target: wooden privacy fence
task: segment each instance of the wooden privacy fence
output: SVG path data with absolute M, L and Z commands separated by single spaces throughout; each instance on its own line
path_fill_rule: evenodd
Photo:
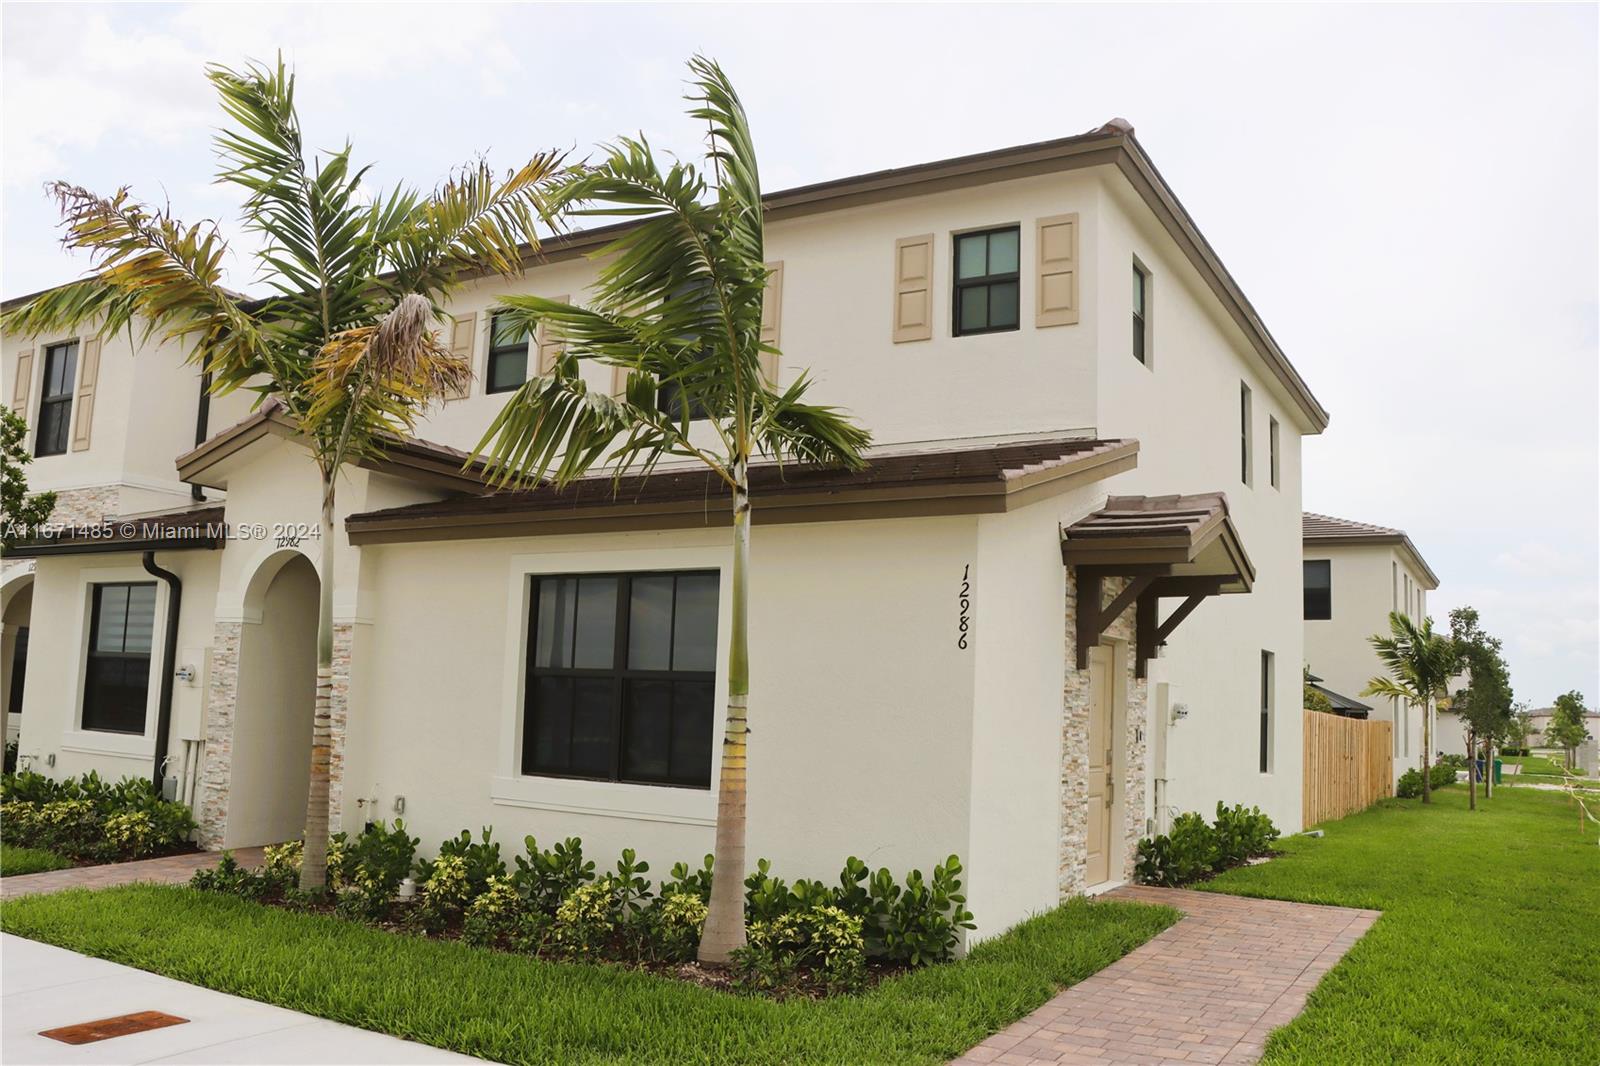
M 1303 824 L 1307 826 L 1336 819 L 1365 808 L 1380 799 L 1393 795 L 1392 727 L 1390 722 L 1354 719 L 1324 712 L 1304 711 Z

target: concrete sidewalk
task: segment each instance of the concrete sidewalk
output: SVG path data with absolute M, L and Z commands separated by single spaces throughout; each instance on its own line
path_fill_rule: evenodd
M 10 935 L 0 935 L 0 1060 L 10 1066 L 26 1064 L 244 1063 L 261 1064 L 360 1064 L 463 1063 L 484 1061 L 203 988 Z M 76 1046 L 39 1035 L 41 1031 L 145 1011 L 157 1011 L 187 1019 L 184 1023 Z

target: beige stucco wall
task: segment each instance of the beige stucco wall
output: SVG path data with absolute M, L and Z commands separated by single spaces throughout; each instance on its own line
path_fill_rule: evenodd
M 1330 561 L 1332 619 L 1304 621 L 1305 662 L 1328 688 L 1373 706 L 1372 717 L 1394 722 L 1396 776 L 1411 767 L 1421 765 L 1423 710 L 1383 698 L 1360 696 L 1369 680 L 1386 672 L 1369 641 L 1370 636 L 1389 633 L 1388 616 L 1392 609 L 1405 613 L 1406 579 L 1413 583 L 1413 609 L 1420 603 L 1425 614 L 1426 592 L 1422 583 L 1427 579 L 1410 564 L 1406 555 L 1391 544 L 1355 545 L 1328 545 L 1313 540 L 1304 542 L 1302 559 Z M 1454 738 L 1435 739 L 1434 751 L 1460 752 L 1462 744 Z
M 19 754 L 27 756 L 33 768 L 59 778 L 94 771 L 114 781 L 126 776 L 147 776 L 152 772 L 160 679 L 160 654 L 169 603 L 167 585 L 144 571 L 137 553 L 47 557 L 36 560 L 30 627 L 30 650 L 24 697 L 26 710 L 20 725 Z M 93 584 L 120 581 L 154 582 L 157 586 L 151 673 L 147 702 L 145 734 L 137 736 L 81 730 L 82 696 Z M 200 698 L 204 669 L 203 649 L 210 644 L 210 607 L 217 595 L 218 552 L 203 551 L 157 552 L 156 563 L 178 575 L 183 584 L 184 607 L 179 620 L 179 665 L 194 665 L 198 677 L 192 682 L 175 681 L 173 719 L 169 737 L 169 754 L 180 754 L 186 710 Z M 175 758 L 167 770 L 175 773 Z
M 1301 501 L 1299 414 L 1261 367 L 1232 323 L 1222 319 L 1212 297 L 1166 234 L 1119 196 L 1107 195 L 1094 267 L 1106 279 L 1091 327 L 1097 330 L 1100 390 L 1096 434 L 1140 439 L 1139 467 L 1109 479 L 1103 487 L 1112 494 L 1226 492 L 1230 514 L 1257 574 L 1252 593 L 1210 598 L 1183 622 L 1149 672 L 1152 685 L 1166 683 L 1169 703 L 1187 707 L 1186 719 L 1151 721 L 1151 729 L 1165 729 L 1168 813 L 1198 810 L 1209 814 L 1218 800 L 1260 805 L 1283 830 L 1299 828 L 1301 745 L 1299 665 L 1302 656 L 1300 543 Z M 1150 360 L 1142 365 L 1131 352 L 1131 274 L 1135 255 L 1149 272 Z M 1272 772 L 1259 773 L 1260 654 L 1263 650 L 1275 653 Z M 1249 486 L 1240 481 L 1240 381 L 1252 388 L 1254 476 Z M 1268 418 L 1280 422 L 1279 485 L 1269 483 Z M 1163 617 L 1181 601 L 1163 602 Z
M 181 345 L 122 332 L 102 339 L 89 448 L 35 459 L 26 470 L 31 491 L 57 490 L 63 498 L 56 517 L 64 521 L 91 521 L 108 514 L 126 514 L 186 505 L 190 489 L 177 478 L 174 459 L 193 446 L 200 386 L 199 369 L 185 363 Z M 82 331 L 37 337 L 0 336 L 0 391 L 7 406 L 11 402 L 19 353 L 31 349 L 34 353 L 27 414 L 30 451 L 41 392 L 45 347 L 65 340 L 80 339 L 79 374 L 83 371 Z M 237 392 L 211 399 L 210 424 L 213 432 L 243 418 L 255 395 Z M 72 417 L 74 427 L 82 412 L 75 400 Z

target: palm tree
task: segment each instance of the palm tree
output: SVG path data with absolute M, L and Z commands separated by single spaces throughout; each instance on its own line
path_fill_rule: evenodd
M 757 164 L 743 105 L 716 63 L 695 56 L 689 115 L 708 123 L 708 158 L 715 185 L 691 164 L 676 161 L 664 171 L 646 140 L 626 138 L 604 151 L 602 161 L 563 182 L 553 201 L 573 214 L 641 216 L 639 221 L 596 254 L 603 262 L 587 309 L 531 296 L 505 297 L 500 304 L 513 328 L 527 332 L 541 324 L 566 347 L 549 374 L 532 378 L 512 396 L 477 448 L 500 483 L 524 484 L 549 477 L 559 488 L 604 462 L 619 476 L 634 468 L 647 474 L 666 456 L 704 463 L 721 480 L 732 501 L 733 543 L 728 698 L 720 773 L 712 898 L 700 948 L 700 960 L 720 966 L 745 942 L 743 897 L 749 684 L 747 608 L 751 499 L 748 475 L 752 455 L 859 468 L 870 436 L 835 409 L 804 403 L 810 380 L 803 374 L 782 392 L 763 374 L 762 357 L 777 351 L 761 341 L 762 304 L 768 273 L 763 260 L 763 214 Z M 590 359 L 626 376 L 626 388 L 616 397 L 586 386 L 578 371 Z
M 1401 613 L 1392 611 L 1389 616 L 1391 636 L 1375 635 L 1368 639 L 1391 676 L 1372 678 L 1361 694 L 1387 696 L 1422 705 L 1424 711 L 1421 772 L 1423 803 L 1431 803 L 1430 756 L 1432 735 L 1431 720 L 1434 701 L 1447 694 L 1447 684 L 1457 670 L 1458 654 L 1450 638 L 1433 630 L 1431 618 L 1424 618 L 1420 625 Z
M 105 336 L 126 328 L 192 345 L 187 358 L 207 370 L 213 393 L 245 388 L 276 401 L 296 424 L 315 460 L 321 480 L 320 594 L 315 712 L 301 886 L 316 891 L 325 885 L 331 733 L 335 489 L 341 466 L 376 456 L 436 398 L 465 388 L 472 371 L 437 340 L 430 323 L 456 278 L 471 272 L 516 273 L 526 244 L 535 246 L 546 192 L 561 164 L 556 153 L 539 154 L 506 176 L 496 176 L 482 160 L 460 169 L 429 195 L 402 187 L 367 197 L 363 169 L 352 169 L 351 147 L 307 161 L 294 100 L 294 79 L 279 57 L 275 68 L 206 68 L 231 124 L 214 138 L 223 165 L 217 180 L 244 190 L 243 225 L 261 238 L 260 278 L 276 295 L 252 302 L 223 287 L 221 270 L 228 248 L 214 221 L 189 225 L 134 200 L 126 187 L 106 198 L 62 180 L 47 186 L 62 211 L 66 247 L 90 251 L 96 271 L 82 282 L 46 293 L 5 316 L 5 328 L 28 335 L 84 325 Z

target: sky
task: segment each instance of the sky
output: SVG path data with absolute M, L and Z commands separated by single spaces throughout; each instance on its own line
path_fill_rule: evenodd
M 1487 630 L 1504 638 L 1517 698 L 1541 707 L 1572 687 L 1600 698 L 1600 419 L 1600 252 L 1596 5 L 660 5 L 308 5 L 18 5 L 0 7 L 3 232 L 0 290 L 8 298 L 73 279 L 88 266 L 62 252 L 42 183 L 60 177 L 105 193 L 125 184 L 186 219 L 219 218 L 235 241 L 233 285 L 251 291 L 248 238 L 234 226 L 238 199 L 214 184 L 209 132 L 221 121 L 202 68 L 282 56 L 298 70 L 298 101 L 309 145 L 337 149 L 349 138 L 378 183 L 428 186 L 480 153 L 503 169 L 549 146 L 583 151 L 618 134 L 644 130 L 656 145 L 698 155 L 700 131 L 681 113 L 685 60 L 698 50 L 722 62 L 750 110 L 767 190 L 1082 132 L 1124 116 L 1333 419 L 1304 449 L 1305 509 L 1406 529 L 1442 582 L 1428 608 L 1440 624 L 1455 605 L 1476 606 Z

